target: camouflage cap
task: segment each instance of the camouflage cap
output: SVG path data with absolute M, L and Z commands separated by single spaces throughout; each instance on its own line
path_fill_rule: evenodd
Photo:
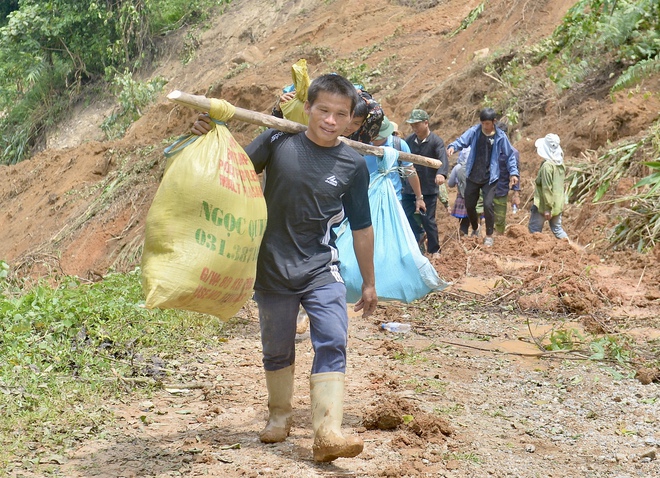
M 409 118 L 406 121 L 406 123 L 415 123 L 423 121 L 429 120 L 429 116 L 427 112 L 423 110 L 419 109 L 414 109 L 411 113 Z

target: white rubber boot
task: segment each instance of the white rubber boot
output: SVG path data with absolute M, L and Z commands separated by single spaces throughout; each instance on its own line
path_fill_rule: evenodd
M 263 443 L 275 443 L 284 441 L 289 435 L 292 422 L 292 403 L 295 365 L 292 365 L 276 371 L 266 371 L 266 381 L 268 392 L 268 403 L 269 415 L 267 423 L 264 429 L 260 432 L 259 437 Z
M 345 437 L 341 431 L 343 416 L 344 383 L 345 374 L 338 372 L 329 372 L 310 375 L 310 390 L 312 414 L 312 425 L 314 433 L 313 453 L 315 462 L 328 462 L 340 457 L 354 457 L 363 451 L 363 441 L 357 437 Z

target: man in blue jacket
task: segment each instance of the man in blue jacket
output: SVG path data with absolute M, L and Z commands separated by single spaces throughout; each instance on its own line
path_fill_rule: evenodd
M 464 199 L 469 220 L 473 230 L 478 232 L 479 218 L 476 207 L 481 192 L 483 195 L 486 236 L 483 244 L 488 247 L 493 245 L 493 235 L 495 218 L 494 209 L 494 198 L 497 182 L 500 176 L 500 168 L 499 157 L 503 154 L 507 159 L 506 164 L 510 179 L 510 187 L 517 185 L 519 181 L 519 173 L 514 150 L 505 133 L 495 126 L 496 114 L 492 108 L 485 108 L 480 113 L 480 124 L 474 125 L 448 146 L 447 150 L 448 156 L 467 147 L 471 147 L 465 168 L 466 178 L 465 194 Z M 462 234 L 467 234 L 467 230 L 461 230 Z

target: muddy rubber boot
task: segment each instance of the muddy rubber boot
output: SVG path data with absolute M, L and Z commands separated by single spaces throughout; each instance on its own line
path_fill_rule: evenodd
M 262 443 L 275 443 L 284 441 L 289 435 L 292 422 L 292 403 L 294 379 L 294 371 L 295 365 L 292 365 L 276 371 L 266 371 L 266 381 L 268 392 L 268 403 L 269 415 L 267 423 L 264 429 L 260 432 L 259 437 Z
M 338 372 L 329 372 L 310 375 L 310 388 L 312 415 L 312 425 L 314 433 L 313 453 L 315 462 L 328 462 L 340 457 L 348 458 L 357 456 L 363 449 L 363 441 L 357 437 L 345 437 L 341 431 L 343 416 L 344 383 L 345 374 Z

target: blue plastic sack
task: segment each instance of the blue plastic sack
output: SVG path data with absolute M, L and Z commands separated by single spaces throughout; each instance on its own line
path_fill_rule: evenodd
M 430 292 L 443 290 L 451 284 L 440 279 L 434 267 L 420 251 L 403 209 L 397 197 L 392 182 L 388 177 L 398 160 L 398 152 L 392 148 L 384 148 L 386 154 L 378 160 L 378 170 L 371 175 L 369 190 L 369 197 L 374 235 L 374 254 L 376 289 L 379 300 L 394 300 L 408 303 L 423 297 Z M 340 271 L 347 289 L 347 302 L 356 303 L 361 297 L 362 278 L 354 251 L 352 234 L 347 219 L 338 228 L 336 244 L 339 253 Z

